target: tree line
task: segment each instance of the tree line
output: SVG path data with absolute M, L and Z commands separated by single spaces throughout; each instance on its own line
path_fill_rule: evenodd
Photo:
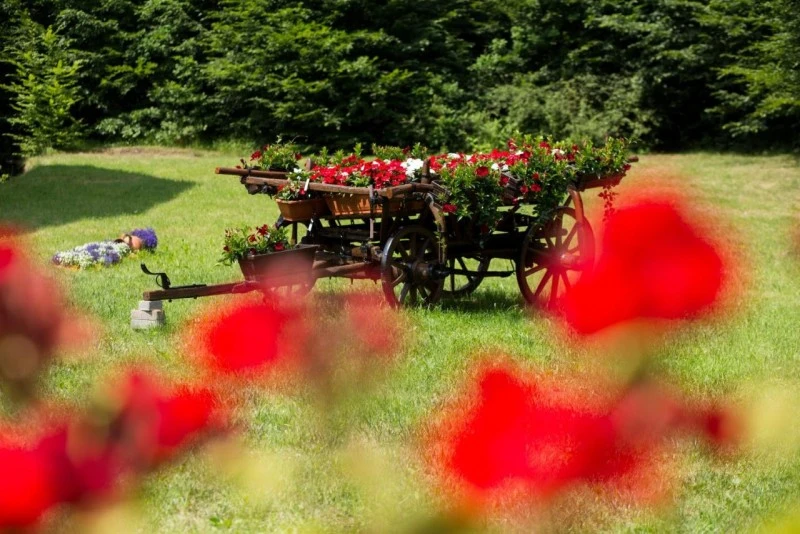
M 515 130 L 565 137 L 600 139 L 608 135 L 628 136 L 644 147 L 669 151 L 697 148 L 797 148 L 800 104 L 800 0 L 383 0 L 4 0 L 0 5 L 0 133 L 0 152 L 34 154 L 52 148 L 69 148 L 86 141 L 179 144 L 205 143 L 221 139 L 263 142 L 279 135 L 310 146 L 345 147 L 358 142 L 406 146 L 420 140 L 432 148 L 469 149 L 500 143 Z

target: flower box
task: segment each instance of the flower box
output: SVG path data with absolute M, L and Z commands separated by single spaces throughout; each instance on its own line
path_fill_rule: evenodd
M 327 195 L 325 200 L 332 215 L 342 217 L 360 217 L 377 216 L 382 214 L 383 210 L 381 202 L 376 202 L 374 206 L 370 205 L 369 197 L 365 195 Z M 411 200 L 399 198 L 389 200 L 389 213 L 397 213 L 402 211 L 409 212 L 420 212 L 424 207 L 424 201 L 420 200 Z
M 276 252 L 246 256 L 238 260 L 239 265 L 246 280 L 251 281 L 258 281 L 267 280 L 271 282 L 279 279 L 283 282 L 304 282 L 310 279 L 317 246 L 301 246 L 297 248 Z
M 288 221 L 305 221 L 331 214 L 326 201 L 322 198 L 316 198 L 307 200 L 289 200 L 275 199 L 280 211 L 284 219 Z
M 620 173 L 618 174 L 614 174 L 602 176 L 580 176 L 577 181 L 578 183 L 578 190 L 582 191 L 586 189 L 605 187 L 610 187 L 618 185 L 626 173 Z

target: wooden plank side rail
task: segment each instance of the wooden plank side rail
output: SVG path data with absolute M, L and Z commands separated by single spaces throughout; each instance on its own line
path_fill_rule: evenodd
M 433 186 L 429 184 L 413 183 L 376 190 L 375 194 L 381 197 L 391 198 L 408 193 L 412 193 L 416 192 L 425 193 L 433 191 Z M 366 187 L 355 187 L 316 183 L 309 183 L 308 190 L 327 193 L 353 195 L 369 195 L 370 190 Z M 267 185 L 275 187 L 280 187 L 286 183 L 286 179 L 276 178 L 271 178 L 242 175 L 241 182 L 246 185 Z

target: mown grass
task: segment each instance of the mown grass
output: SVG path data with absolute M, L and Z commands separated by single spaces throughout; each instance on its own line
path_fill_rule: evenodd
M 525 367 L 553 374 L 597 365 L 597 355 L 564 340 L 554 319 L 524 311 L 514 278 L 488 280 L 472 298 L 408 312 L 412 341 L 382 385 L 368 391 L 359 402 L 345 403 L 325 424 L 319 421 L 307 391 L 244 391 L 241 418 L 248 422 L 245 439 L 257 491 L 244 491 L 216 469 L 206 455 L 196 454 L 150 479 L 142 491 L 140 529 L 165 531 L 392 530 L 434 509 L 436 500 L 424 483 L 423 468 L 413 450 L 422 424 L 439 404 L 450 399 L 470 368 L 482 355 L 506 353 Z M 740 391 L 767 383 L 800 383 L 800 305 L 800 285 L 791 243 L 797 220 L 800 170 L 793 158 L 692 154 L 677 156 L 646 156 L 618 190 L 623 199 L 662 175 L 720 221 L 714 228 L 744 274 L 728 319 L 693 326 L 656 352 L 657 365 L 666 378 L 693 396 L 739 395 Z M 30 172 L 0 186 L 0 218 L 26 227 L 34 255 L 45 267 L 53 253 L 137 227 L 154 226 L 161 241 L 157 253 L 138 256 L 154 270 L 167 270 L 175 283 L 218 282 L 239 277 L 235 269 L 216 265 L 223 229 L 241 223 L 257 224 L 274 220 L 278 212 L 268 197 L 247 195 L 235 178 L 213 175 L 213 167 L 237 162 L 238 154 L 156 149 L 51 155 L 33 160 Z M 601 504 L 591 494 L 562 504 L 558 525 L 574 530 L 725 532 L 750 530 L 800 503 L 800 458 L 795 455 L 750 454 L 725 462 L 710 459 L 693 444 L 684 447 L 688 460 L 678 464 L 678 484 L 668 506 L 642 510 L 618 501 Z M 96 318 L 102 330 L 86 353 L 68 356 L 49 371 L 44 390 L 53 399 L 80 404 L 99 379 L 121 364 L 146 362 L 174 375 L 187 375 L 188 367 L 176 341 L 189 318 L 209 302 L 181 301 L 166 304 L 169 326 L 158 331 L 136 332 L 129 329 L 129 314 L 142 291 L 154 286 L 140 271 L 137 259 L 129 259 L 119 266 L 103 270 L 75 271 L 51 269 L 66 287 L 71 302 Z M 380 476 L 375 485 L 361 484 L 354 464 L 373 465 Z M 347 288 L 342 282 L 320 281 L 315 291 L 317 300 Z M 334 447 L 322 427 L 339 429 Z M 515 526 L 499 521 L 487 525 L 494 531 Z M 295 475 L 282 480 L 289 465 Z M 596 198 L 590 202 L 598 221 Z

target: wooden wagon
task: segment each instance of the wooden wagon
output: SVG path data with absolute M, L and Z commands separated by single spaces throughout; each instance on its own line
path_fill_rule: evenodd
M 274 254 L 260 267 L 258 257 L 240 262 L 246 280 L 221 284 L 172 287 L 165 273 L 158 273 L 161 289 L 144 293 L 144 300 L 168 300 L 253 291 L 278 292 L 286 297 L 308 293 L 319 278 L 339 277 L 379 281 L 388 302 L 393 306 L 433 305 L 443 297 L 455 297 L 473 292 L 485 278 L 515 276 L 521 293 L 528 304 L 553 308 L 560 298 L 593 263 L 595 246 L 592 228 L 585 216 L 581 192 L 587 189 L 617 185 L 623 176 L 578 177 L 568 188 L 559 206 L 541 223 L 541 218 L 525 213 L 521 203 L 500 208 L 500 221 L 490 232 L 480 232 L 471 221 L 448 216 L 437 201 L 448 194 L 427 175 L 420 182 L 379 189 L 310 183 L 307 189 L 325 195 L 329 202 L 347 203 L 352 209 L 338 207 L 331 214 L 315 208 L 300 215 L 281 216 L 275 225 L 290 228 L 293 243 L 299 247 L 288 254 Z M 217 174 L 237 176 L 250 194 L 271 193 L 287 183 L 286 173 L 235 168 L 217 168 Z M 493 259 L 511 260 L 512 270 L 492 270 Z M 294 262 L 278 261 L 284 256 Z M 515 182 L 509 175 L 511 189 Z

